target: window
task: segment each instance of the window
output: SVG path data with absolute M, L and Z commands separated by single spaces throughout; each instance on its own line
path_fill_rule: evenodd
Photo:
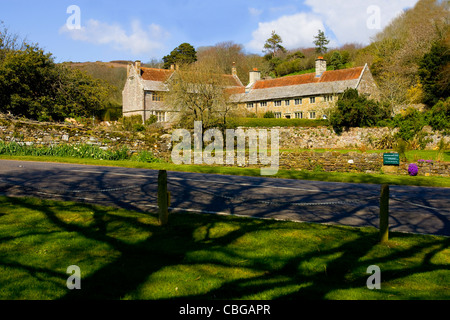
M 162 94 L 157 92 L 153 92 L 152 95 L 152 101 L 154 101 L 158 102 L 163 101 L 163 99 Z
M 278 107 L 276 106 L 281 106 L 282 105 L 282 101 L 280 99 L 279 101 L 275 101 L 275 106 Z
M 156 111 L 157 121 L 160 122 L 165 122 L 166 120 L 166 113 L 164 112 L 158 111 L 157 113 Z
M 316 98 L 314 97 L 310 97 L 310 103 L 315 103 L 316 102 Z
M 289 106 L 290 104 L 290 100 L 285 100 L 285 106 Z
M 333 101 L 333 96 L 331 95 L 326 95 L 328 96 L 324 96 L 324 100 L 325 102 L 329 102 Z
M 316 119 L 316 112 L 315 111 L 311 111 L 310 113 L 309 111 L 309 118 L 312 119 Z
M 295 112 L 295 118 L 298 119 L 303 119 L 303 112 Z
M 253 108 L 254 106 L 254 104 L 252 103 L 247 103 L 247 108 Z
M 274 113 L 275 117 L 275 118 L 280 119 L 282 116 L 281 112 L 276 112 Z
M 267 107 L 267 101 L 263 101 L 265 102 L 261 102 L 260 105 L 262 107 Z
M 302 103 L 302 99 L 300 98 L 296 99 L 295 100 L 295 105 L 301 105 Z

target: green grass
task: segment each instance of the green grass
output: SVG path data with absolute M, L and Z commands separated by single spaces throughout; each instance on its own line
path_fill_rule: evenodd
M 446 162 L 450 162 L 450 150 L 442 153 L 443 159 L 438 159 L 439 153 L 437 150 L 410 150 L 405 152 L 406 157 L 408 162 L 415 162 L 420 159 L 427 160 L 440 160 Z M 312 151 L 321 153 L 330 151 L 343 153 L 343 154 L 351 152 L 357 152 L 361 153 L 361 151 L 357 149 L 280 149 L 280 152 L 301 152 Z M 367 150 L 366 153 L 383 153 L 396 152 L 391 150 Z
M 27 198 L 0 198 L 0 299 L 152 299 L 341 299 L 449 299 L 450 255 L 449 238 L 445 237 L 392 233 L 388 244 L 378 244 L 378 231 L 373 228 L 358 228 L 221 216 L 179 213 L 170 215 L 169 227 L 161 228 L 155 214 L 68 202 L 59 202 Z M 67 290 L 66 283 L 68 278 L 67 269 L 71 264 L 81 267 L 81 290 Z M 381 270 L 381 290 L 370 290 L 366 287 L 367 267 L 377 265 Z

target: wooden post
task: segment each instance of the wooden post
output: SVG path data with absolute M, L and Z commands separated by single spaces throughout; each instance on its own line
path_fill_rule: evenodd
M 380 232 L 380 242 L 383 243 L 387 242 L 389 239 L 389 185 L 382 185 L 381 189 L 380 202 L 380 226 L 379 224 Z
M 167 225 L 168 221 L 168 217 L 169 213 L 168 214 L 169 200 L 169 195 L 167 185 L 167 171 L 163 170 L 159 170 L 158 181 L 158 207 L 159 219 L 160 223 L 162 226 Z

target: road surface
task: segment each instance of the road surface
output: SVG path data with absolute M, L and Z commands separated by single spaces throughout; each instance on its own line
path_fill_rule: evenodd
M 367 226 L 378 227 L 380 185 L 342 183 L 251 177 L 175 172 L 168 172 L 168 188 L 171 193 L 171 210 L 213 214 L 229 214 L 252 217 L 354 226 Z M 105 205 L 112 205 L 128 209 L 143 211 L 154 211 L 157 206 L 157 181 L 158 171 L 152 170 L 50 163 L 0 160 L 0 194 L 10 196 L 35 196 L 52 199 L 80 201 Z M 440 188 L 405 186 L 391 186 L 390 211 L 390 231 L 429 234 L 450 236 L 450 188 Z

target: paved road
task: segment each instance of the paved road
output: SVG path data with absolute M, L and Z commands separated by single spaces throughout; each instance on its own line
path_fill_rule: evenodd
M 356 226 L 369 226 L 378 227 L 380 185 L 305 181 L 259 177 L 246 177 L 177 172 L 169 172 L 169 189 L 172 195 L 171 209 L 216 214 L 230 214 L 255 217 Z M 106 205 L 113 205 L 129 209 L 149 211 L 156 208 L 158 172 L 153 170 L 90 166 L 33 162 L 9 161 L 0 161 L 0 194 L 11 196 L 20 196 L 27 195 L 53 199 L 76 200 Z M 450 236 L 450 188 L 432 188 L 405 186 L 391 186 L 390 227 L 392 231 L 443 235 Z

